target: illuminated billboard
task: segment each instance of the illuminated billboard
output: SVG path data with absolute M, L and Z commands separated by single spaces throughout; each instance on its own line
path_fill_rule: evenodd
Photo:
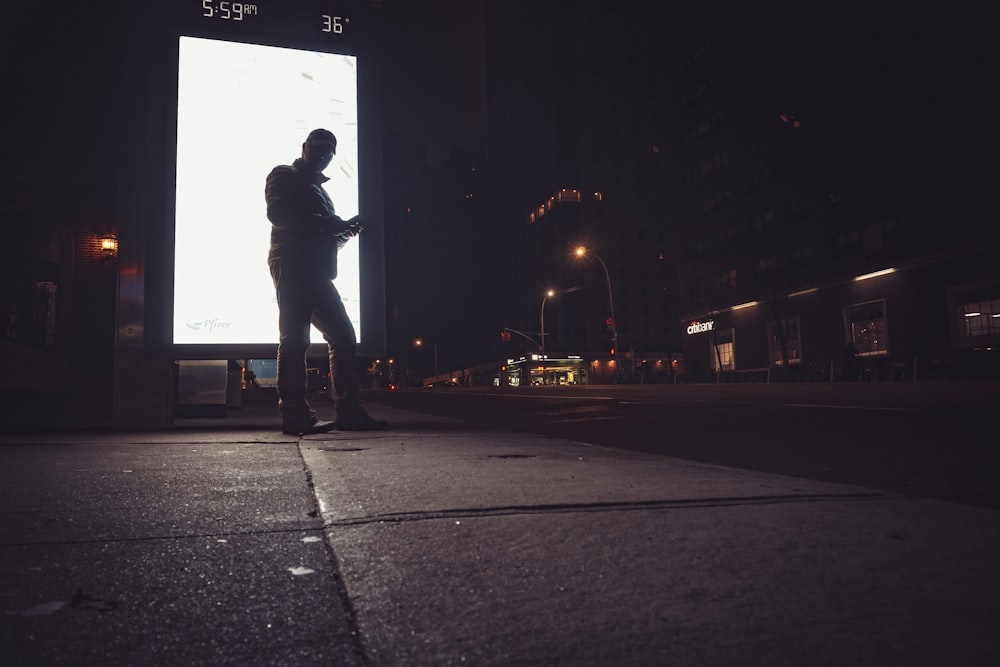
M 347 219 L 364 211 L 360 205 L 358 56 L 354 55 L 180 35 L 178 44 L 174 213 L 173 294 L 171 336 L 173 345 L 214 346 L 276 345 L 278 313 L 274 290 L 266 263 L 271 226 L 266 216 L 264 186 L 267 175 L 276 165 L 292 163 L 299 155 L 306 136 L 312 129 L 324 127 L 338 136 L 337 154 L 324 173 L 331 179 L 324 184 L 340 217 Z M 359 238 L 355 237 L 339 252 L 337 285 L 362 346 L 368 333 L 362 326 L 362 298 Z M 315 328 L 312 342 L 323 342 Z

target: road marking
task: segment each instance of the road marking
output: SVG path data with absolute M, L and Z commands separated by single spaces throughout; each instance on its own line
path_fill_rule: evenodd
M 509 393 L 487 392 L 480 393 L 476 392 L 470 392 L 463 395 L 474 396 L 484 396 L 509 398 L 509 397 L 538 399 L 547 400 L 591 400 L 614 401 L 621 400 L 617 397 L 611 396 L 603 396 L 583 395 L 579 396 L 563 395 L 544 395 L 528 393 Z
M 604 416 L 582 417 L 558 419 L 549 420 L 544 424 L 570 423 L 574 423 L 600 421 L 619 420 L 627 418 L 623 415 L 614 415 L 610 416 Z
M 810 408 L 833 409 L 858 410 L 888 411 L 893 412 L 917 412 L 918 408 L 893 407 L 875 406 L 842 405 L 828 404 L 806 404 L 797 403 L 793 404 L 784 404 L 785 407 L 801 407 Z
M 540 413 L 549 416 L 557 416 L 570 414 L 593 413 L 603 412 L 607 410 L 607 406 L 599 405 L 582 405 L 584 406 L 570 407 L 552 411 L 543 411 Z

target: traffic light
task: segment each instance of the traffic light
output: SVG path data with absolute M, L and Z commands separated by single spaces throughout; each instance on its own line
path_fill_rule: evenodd
M 504 329 L 501 333 L 501 338 L 506 344 L 506 342 L 510 342 L 511 338 L 511 335 L 509 331 L 505 330 Z
M 612 318 L 608 317 L 605 321 L 606 327 L 608 331 L 612 331 L 613 330 L 612 323 Z

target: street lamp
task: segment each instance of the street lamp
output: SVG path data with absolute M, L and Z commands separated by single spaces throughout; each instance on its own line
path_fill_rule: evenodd
M 614 354 L 617 350 L 617 346 L 618 338 L 613 300 L 613 295 L 610 276 L 606 265 L 599 255 L 591 251 L 588 251 L 583 245 L 576 248 L 576 255 L 579 257 L 585 257 L 592 256 L 600 263 L 604 271 L 608 292 L 611 314 L 610 318 L 612 334 L 612 353 Z M 616 366 L 616 374 L 617 372 L 617 364 Z
M 438 374 L 438 356 L 437 347 L 436 343 L 433 344 L 434 362 L 434 376 L 436 377 Z M 413 346 L 421 350 L 424 345 L 424 341 L 419 338 L 413 340 Z
M 543 297 L 541 305 L 540 330 L 540 338 L 541 342 L 540 346 L 543 357 L 545 353 L 545 337 L 544 316 L 546 300 L 557 295 L 576 291 L 580 289 L 579 286 L 556 291 L 552 289 L 548 289 Z
M 541 304 L 540 325 L 540 351 L 543 357 L 545 353 L 545 339 L 544 316 L 546 299 L 555 296 L 556 292 L 552 289 L 548 289 L 543 297 Z

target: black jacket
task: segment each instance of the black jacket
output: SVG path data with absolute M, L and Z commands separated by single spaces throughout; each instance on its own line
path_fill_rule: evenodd
M 335 214 L 333 203 L 321 184 L 330 179 L 319 173 L 310 173 L 302 159 L 298 159 L 291 165 L 276 166 L 266 178 L 265 195 L 268 218 L 272 225 L 268 263 L 280 260 L 302 263 L 332 279 L 337 275 L 337 252 L 348 240 L 347 223 Z

